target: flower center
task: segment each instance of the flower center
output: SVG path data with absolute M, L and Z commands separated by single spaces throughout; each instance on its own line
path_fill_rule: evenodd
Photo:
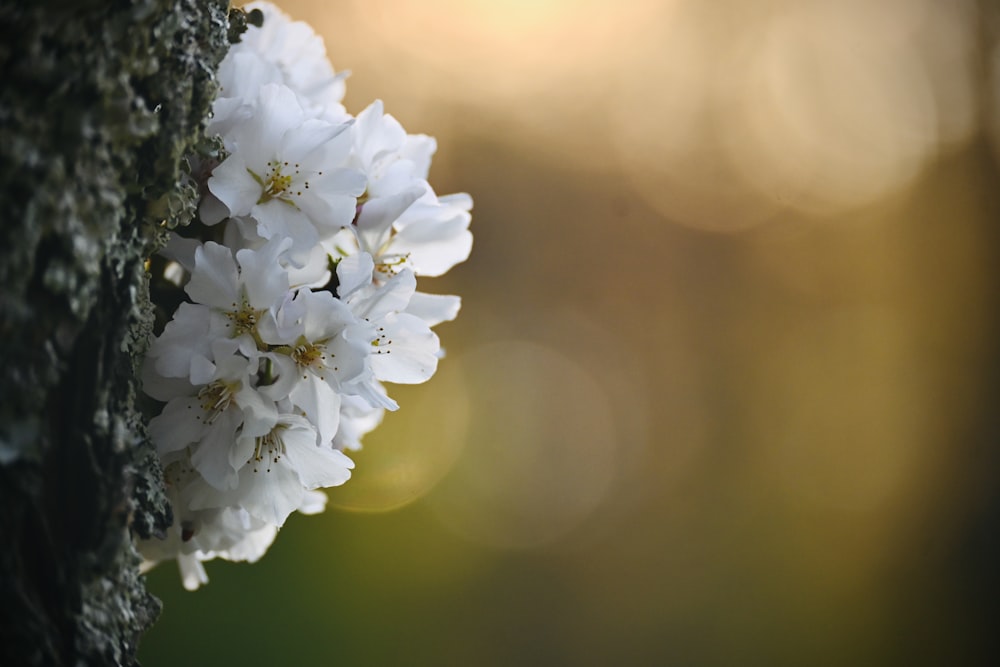
M 164 467 L 163 474 L 164 480 L 167 487 L 180 487 L 194 475 L 194 468 L 191 467 L 189 459 L 186 457 L 183 459 L 172 462 Z
M 324 345 L 307 343 L 296 346 L 293 350 L 291 356 L 300 367 L 308 367 L 313 366 L 326 359 L 325 350 Z
M 383 254 L 378 257 L 375 266 L 376 271 L 387 276 L 392 276 L 399 272 L 405 265 L 409 258 L 410 253 L 398 254 Z
M 259 472 L 265 459 L 267 459 L 267 463 L 266 472 L 271 472 L 272 465 L 278 462 L 285 451 L 285 446 L 280 436 L 281 427 L 279 426 L 267 434 L 256 438 L 254 451 L 251 457 L 247 462 L 248 464 L 252 463 L 254 472 Z
M 253 334 L 257 325 L 259 317 L 263 311 L 253 310 L 245 296 L 240 304 L 232 303 L 233 310 L 225 313 L 226 318 L 230 321 L 233 327 L 233 337 L 239 336 L 246 333 Z
M 247 170 L 254 179 L 261 186 L 262 191 L 257 204 L 262 204 L 275 199 L 291 205 L 296 206 L 291 197 L 302 195 L 302 190 L 298 189 L 292 191 L 293 179 L 300 174 L 299 163 L 281 162 L 274 160 L 267 163 L 267 168 L 263 178 L 248 168 Z M 309 189 L 309 181 L 304 181 L 298 187 Z M 292 169 L 295 173 L 284 173 Z
M 268 180 L 263 196 L 267 198 L 279 197 L 291 186 L 291 177 L 286 175 L 281 175 L 280 170 Z
M 233 400 L 236 388 L 221 381 L 215 381 L 205 386 L 198 392 L 197 396 L 201 406 L 206 415 L 204 419 L 204 423 L 209 424 L 213 423 L 216 418 L 229 407 Z

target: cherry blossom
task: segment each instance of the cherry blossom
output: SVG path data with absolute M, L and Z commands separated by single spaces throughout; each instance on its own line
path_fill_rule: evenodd
M 433 376 L 442 356 L 439 338 L 431 327 L 455 318 L 461 306 L 459 297 L 418 292 L 418 277 L 441 275 L 470 255 L 472 200 L 467 194 L 437 196 L 427 179 L 437 143 L 427 135 L 409 134 L 378 99 L 353 118 L 342 105 L 345 75 L 331 67 L 321 38 L 305 23 L 294 21 L 270 3 L 254 2 L 244 9 L 263 12 L 263 26 L 251 27 L 223 60 L 208 136 L 221 138 L 222 151 L 215 157 L 191 156 L 192 176 L 202 192 L 197 221 L 171 232 L 160 254 L 166 264 L 161 277 L 178 288 L 159 334 L 152 340 L 142 368 L 143 391 L 158 404 L 147 432 L 160 458 L 175 520 L 163 539 L 142 540 L 138 546 L 147 567 L 164 560 L 176 559 L 186 589 L 208 582 L 203 563 L 214 558 L 252 562 L 262 557 L 291 513 L 313 514 L 326 507 L 324 490 L 349 482 L 355 463 L 348 456 L 397 404 L 386 384 L 422 384 Z

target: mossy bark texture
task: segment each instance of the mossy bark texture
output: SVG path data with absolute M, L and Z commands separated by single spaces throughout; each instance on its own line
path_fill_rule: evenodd
M 158 465 L 136 405 L 139 400 L 136 373 L 153 323 L 145 261 L 167 229 L 188 223 L 195 210 L 197 192 L 185 177 L 185 156 L 202 149 L 204 123 L 215 93 L 214 72 L 239 26 L 230 27 L 227 0 L 0 0 L 0 427 L 0 665 L 134 665 L 137 640 L 158 614 L 160 603 L 145 590 L 131 536 L 147 537 L 164 530 L 170 519 Z

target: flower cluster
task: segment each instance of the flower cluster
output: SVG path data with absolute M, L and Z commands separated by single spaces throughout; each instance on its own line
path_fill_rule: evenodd
M 466 195 L 438 196 L 425 179 L 437 144 L 430 137 L 408 134 L 377 100 L 354 118 L 341 106 L 345 78 L 330 67 L 322 41 L 306 23 L 292 21 L 272 5 L 258 2 L 245 8 L 263 12 L 263 27 L 251 27 L 221 64 L 219 93 L 208 132 L 222 137 L 224 151 L 216 161 L 194 165 L 204 190 L 198 218 L 187 237 L 174 233 L 161 253 L 170 261 L 166 272 L 188 295 L 150 347 L 143 371 L 143 391 L 164 405 L 148 426 L 163 466 L 175 520 L 165 539 L 143 541 L 139 548 L 149 563 L 176 557 L 186 588 L 208 581 L 201 562 L 213 558 L 254 561 L 263 554 L 291 512 L 321 512 L 327 499 L 318 489 L 345 483 L 354 465 L 344 451 L 359 449 L 361 437 L 379 424 L 384 411 L 398 408 L 382 383 L 422 383 L 435 372 L 441 349 L 432 326 L 457 316 L 459 298 L 417 292 L 417 276 L 439 276 L 470 254 L 470 198 Z

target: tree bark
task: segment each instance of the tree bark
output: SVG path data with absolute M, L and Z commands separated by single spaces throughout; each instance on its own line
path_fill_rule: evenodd
M 185 156 L 205 150 L 204 126 L 215 92 L 214 74 L 231 41 L 241 32 L 243 14 L 235 11 L 231 27 L 226 0 L 55 0 L 18 3 L 0 0 L 0 383 L 0 662 L 4 665 L 133 665 L 138 640 L 159 614 L 159 602 L 145 590 L 131 536 L 148 537 L 164 530 L 171 520 L 160 471 L 140 413 L 136 373 L 154 321 L 145 262 L 169 228 L 188 223 L 195 211 L 198 193 L 185 175 Z

